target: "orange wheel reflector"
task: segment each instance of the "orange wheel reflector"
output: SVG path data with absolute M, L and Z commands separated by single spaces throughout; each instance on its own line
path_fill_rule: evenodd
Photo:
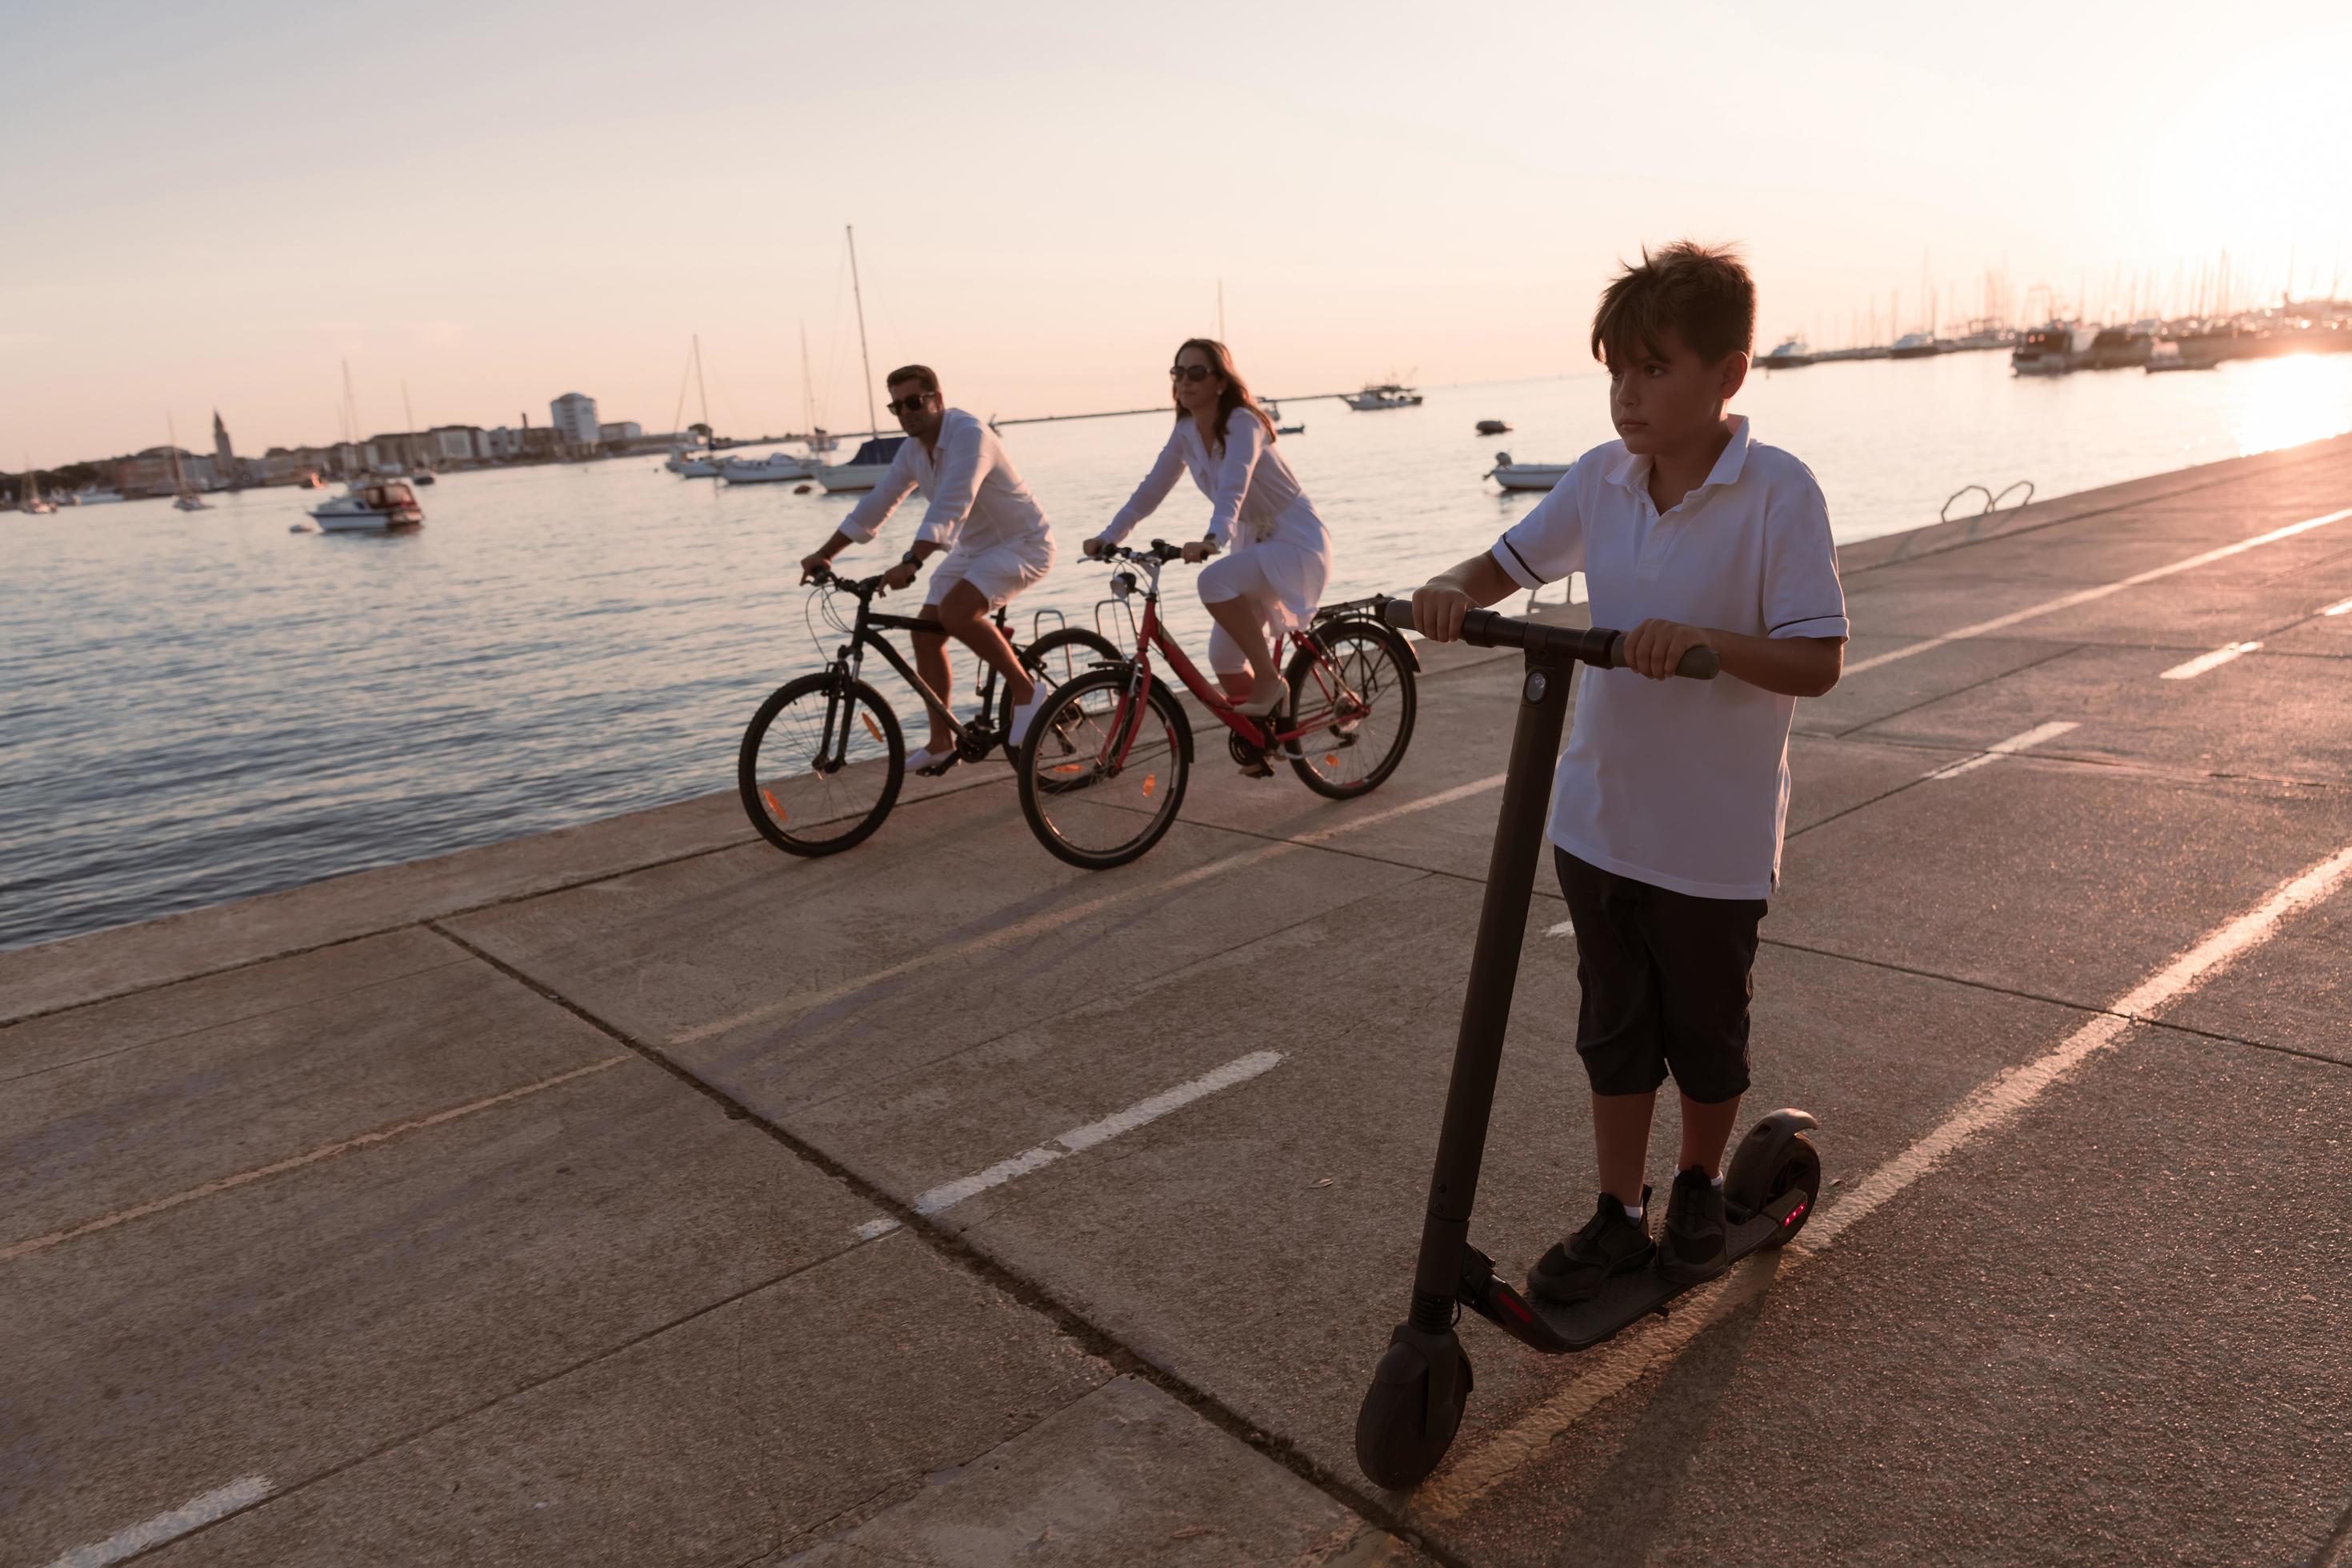
M 1327 766 L 1334 766 L 1338 764 L 1339 759 L 1336 753 L 1325 753 L 1324 762 Z
M 788 815 L 776 800 L 772 792 L 763 786 L 760 792 L 762 799 L 780 823 L 788 820 Z
M 861 710 L 860 716 L 872 737 L 876 742 L 885 743 L 883 735 L 870 712 Z
M 1083 771 L 1083 764 L 1071 763 L 1055 765 L 1049 770 L 1053 773 L 1065 775 L 1076 773 Z
M 1156 773 L 1147 775 L 1143 784 L 1142 791 L 1144 797 L 1149 798 L 1152 795 L 1156 783 Z

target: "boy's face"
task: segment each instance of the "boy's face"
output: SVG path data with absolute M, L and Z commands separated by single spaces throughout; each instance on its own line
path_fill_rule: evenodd
M 1610 362 L 1612 420 L 1629 451 L 1641 456 L 1670 451 L 1712 437 L 1721 420 L 1724 405 L 1744 381 L 1748 356 L 1737 351 L 1719 360 L 1706 360 L 1691 349 L 1673 328 L 1664 329 L 1654 351 L 1633 345 L 1622 363 Z

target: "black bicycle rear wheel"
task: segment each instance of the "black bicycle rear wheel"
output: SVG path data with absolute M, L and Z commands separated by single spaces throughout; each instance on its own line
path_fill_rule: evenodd
M 871 836 L 891 811 L 904 781 L 906 753 L 899 724 L 888 705 L 864 681 L 845 682 L 833 673 L 815 673 L 791 681 L 765 700 L 747 728 L 739 754 L 739 792 L 753 826 L 772 844 L 791 854 L 814 858 L 846 850 Z
M 1306 721 L 1316 726 L 1289 745 L 1287 760 L 1307 786 L 1328 797 L 1344 799 L 1367 794 L 1385 781 L 1402 762 L 1412 736 L 1418 709 L 1412 656 L 1393 631 L 1369 621 L 1349 618 L 1328 622 L 1315 631 L 1326 656 L 1301 647 L 1286 672 L 1291 695 L 1282 729 L 1286 733 Z
M 1095 668 L 1097 664 L 1117 662 L 1124 657 L 1110 641 L 1095 632 L 1078 627 L 1062 627 L 1017 650 L 1024 668 L 1050 692 Z M 1009 689 L 999 692 L 996 733 L 1009 736 L 1013 706 Z
M 1155 681 L 1141 703 L 1127 700 L 1127 668 L 1090 672 L 1060 688 L 1040 711 L 1016 763 L 1016 784 L 1024 815 L 1040 843 L 1063 861 L 1092 870 L 1129 864 L 1149 851 L 1172 826 L 1185 792 L 1191 751 L 1189 722 L 1167 689 Z

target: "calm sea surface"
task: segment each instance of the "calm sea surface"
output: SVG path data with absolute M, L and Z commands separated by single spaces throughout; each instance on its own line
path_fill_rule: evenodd
M 160 500 L 0 519 L 0 946 L 18 946 L 731 787 L 741 726 L 768 689 L 822 661 L 838 637 L 812 638 L 793 562 L 831 532 L 846 499 L 677 479 L 648 458 L 579 466 L 457 474 L 423 491 L 426 527 L 394 539 L 289 532 L 318 492 L 247 491 L 184 515 Z M 1737 404 L 1763 439 L 1804 458 L 1822 481 L 1842 541 L 1922 525 L 1963 484 L 2032 479 L 2041 498 L 2352 430 L 2352 356 L 2231 364 L 2210 373 L 2013 380 L 2001 354 L 1839 364 L 1755 376 Z M 1588 372 L 1549 381 L 1434 389 L 1419 410 L 1356 415 L 1335 401 L 1294 401 L 1284 413 L 1307 428 L 1281 445 L 1337 542 L 1331 599 L 1407 585 L 1482 547 L 1532 503 L 1481 481 L 1498 447 L 1524 460 L 1565 460 L 1608 437 L 1601 377 Z M 1055 607 L 1088 625 L 1106 574 L 1076 556 L 1150 464 L 1169 422 L 1157 416 L 1006 428 L 1007 448 L 1052 516 L 1062 557 L 1054 576 L 1016 608 Z M 1208 503 L 1187 487 L 1138 536 L 1195 537 Z M 1170 572 L 1171 621 L 1197 651 L 1206 622 L 1181 567 Z M 913 525 L 904 513 L 866 559 L 894 561 Z M 1513 435 L 1475 437 L 1480 417 L 1508 419 Z M 1158 395 L 1156 375 L 1139 375 L 1137 402 Z M 921 721 L 910 698 L 899 709 L 919 740 Z

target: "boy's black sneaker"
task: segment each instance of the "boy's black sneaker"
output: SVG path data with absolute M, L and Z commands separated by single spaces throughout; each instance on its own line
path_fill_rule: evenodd
M 1622 1203 L 1610 1193 L 1600 1194 L 1593 1217 L 1574 1236 L 1550 1248 L 1528 1273 L 1528 1281 L 1533 1295 L 1556 1305 L 1572 1305 L 1591 1299 L 1610 1278 L 1647 1266 L 1658 1250 L 1648 1234 L 1646 1221 L 1629 1218 Z M 1645 1208 L 1651 1193 L 1645 1185 L 1643 1195 Z
M 1699 1167 L 1678 1173 L 1671 1188 L 1666 1218 L 1658 1248 L 1658 1271 L 1669 1280 L 1685 1285 L 1696 1284 L 1722 1273 L 1728 1265 L 1725 1203 L 1722 1192 Z

